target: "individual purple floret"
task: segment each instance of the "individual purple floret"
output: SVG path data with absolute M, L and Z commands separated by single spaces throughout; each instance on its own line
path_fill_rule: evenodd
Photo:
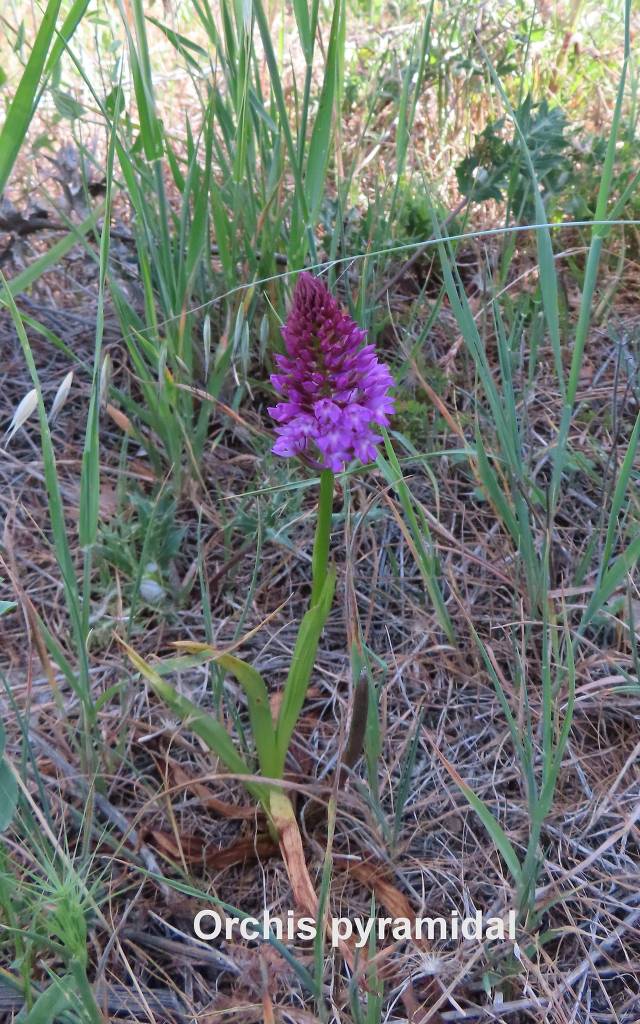
M 341 308 L 323 282 L 308 272 L 302 272 L 297 280 L 291 308 L 282 332 L 288 355 L 275 355 L 279 371 L 271 376 L 271 381 L 282 400 L 268 410 L 277 424 L 277 440 L 272 450 L 279 455 L 290 458 L 306 451 L 321 467 L 339 471 L 355 458 L 365 462 L 375 459 L 376 446 L 383 438 L 374 430 L 375 426 L 387 426 L 395 405 L 389 391 L 394 382 L 387 365 L 378 361 L 373 345 L 363 345 L 367 335 Z

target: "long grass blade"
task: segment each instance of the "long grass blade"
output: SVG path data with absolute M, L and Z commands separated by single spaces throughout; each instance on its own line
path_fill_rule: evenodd
M 190 729 L 199 736 L 220 759 L 230 771 L 243 776 L 252 776 L 251 769 L 237 751 L 233 741 L 222 724 L 211 715 L 187 698 L 180 694 L 172 685 L 167 682 L 130 646 L 120 639 L 120 643 L 124 648 L 133 666 L 149 683 L 156 694 L 180 719 L 186 728 Z M 267 787 L 244 779 L 243 784 L 252 795 L 266 806 Z
M 0 135 L 0 196 L 4 190 L 35 111 L 35 99 L 51 43 L 54 37 L 56 22 L 62 0 L 49 0 L 47 5 L 26 66 L 8 110 Z

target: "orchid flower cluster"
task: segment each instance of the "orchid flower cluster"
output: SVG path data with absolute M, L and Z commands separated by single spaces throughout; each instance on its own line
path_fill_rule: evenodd
M 275 356 L 279 371 L 271 376 L 271 382 L 283 400 L 268 410 L 278 425 L 274 453 L 286 457 L 306 455 L 321 467 L 340 472 L 355 458 L 365 462 L 375 459 L 376 446 L 383 439 L 375 430 L 376 426 L 387 426 L 395 405 L 389 391 L 394 383 L 389 368 L 378 360 L 373 344 L 364 344 L 367 334 L 346 314 L 321 280 L 304 271 L 297 280 L 290 312 L 282 331 L 288 354 Z

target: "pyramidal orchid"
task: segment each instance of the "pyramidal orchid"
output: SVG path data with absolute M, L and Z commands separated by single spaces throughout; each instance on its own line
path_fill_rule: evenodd
M 389 391 L 394 382 L 388 367 L 377 359 L 374 346 L 365 344 L 366 334 L 341 308 L 338 302 L 320 279 L 304 271 L 297 280 L 290 311 L 282 332 L 288 354 L 275 356 L 279 372 L 271 375 L 271 381 L 282 400 L 268 410 L 278 425 L 274 453 L 291 458 L 303 453 L 320 467 L 337 472 L 354 459 L 366 462 L 376 458 L 376 445 L 383 440 L 374 428 L 387 425 L 395 405 Z
M 244 691 L 262 779 L 256 781 L 253 766 L 248 764 L 221 722 L 180 693 L 126 644 L 132 664 L 145 676 L 154 690 L 210 747 L 232 772 L 244 777 L 247 790 L 264 806 L 272 833 L 278 838 L 298 907 L 315 917 L 319 906 L 306 866 L 293 804 L 281 785 L 290 744 L 304 704 L 315 662 L 319 641 L 332 606 L 337 572 L 330 559 L 330 550 L 335 474 L 356 459 L 368 461 L 376 458 L 376 445 L 383 440 L 376 428 L 387 427 L 394 405 L 390 390 L 394 383 L 388 367 L 377 359 L 373 345 L 366 345 L 366 333 L 343 310 L 322 281 L 305 271 L 298 277 L 289 314 L 282 330 L 287 354 L 277 356 L 278 372 L 270 378 L 281 400 L 269 410 L 278 427 L 274 452 L 285 457 L 302 456 L 321 473 L 312 561 L 310 602 L 301 622 L 277 712 L 272 712 L 268 685 L 257 670 L 229 652 L 220 651 L 207 644 L 184 641 L 179 645 L 185 654 L 214 659 L 223 670 L 233 675 Z

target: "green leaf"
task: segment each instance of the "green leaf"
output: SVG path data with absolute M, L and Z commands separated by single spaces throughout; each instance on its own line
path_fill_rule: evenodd
M 14 301 L 11 288 L 0 271 L 0 302 L 5 304 L 9 309 L 38 400 L 42 455 L 50 518 L 56 556 L 62 576 L 67 604 L 80 664 L 80 671 L 71 684 L 83 706 L 88 722 L 93 722 L 93 711 L 89 675 L 88 656 L 74 560 L 72 556 L 66 529 L 65 512 L 57 471 L 55 453 L 38 374 L 30 344 L 19 312 Z
M 113 175 L 116 129 L 117 122 L 113 121 L 111 130 L 106 163 L 107 190 L 105 200 L 105 214 L 101 233 L 98 275 L 98 295 L 91 395 L 89 405 L 82 458 L 78 528 L 79 542 L 85 549 L 95 542 L 99 517 L 100 475 L 99 417 L 102 360 L 101 356 L 104 325 L 104 309 L 106 280 L 110 240 L 111 195 Z M 90 596 L 86 591 L 83 595 L 83 605 L 85 632 L 88 632 L 88 612 L 90 604 Z M 90 569 L 90 560 L 84 564 L 86 569 Z M 90 559 L 90 552 L 85 552 L 85 558 Z M 85 580 L 91 575 L 85 572 Z
M 24 44 L 25 36 L 25 28 L 24 19 L 19 24 L 14 45 L 13 50 L 16 54 L 20 54 L 21 51 Z
M 13 818 L 17 804 L 18 796 L 18 788 L 16 779 L 8 764 L 4 760 L 0 760 L 0 832 L 5 830 L 9 825 Z
M 618 518 L 622 508 L 625 494 L 633 471 L 635 467 L 635 458 L 640 438 L 640 413 L 636 420 L 620 470 L 612 498 L 604 547 L 601 560 L 603 571 L 608 567 L 614 543 Z
M 45 79 L 59 64 L 60 59 L 69 41 L 83 17 L 89 4 L 89 0 L 75 0 L 64 19 L 60 29 L 56 31 L 56 37 L 51 48 L 45 69 Z
M 73 979 L 69 976 L 61 978 L 56 978 L 38 997 L 29 1011 L 21 1011 L 17 1018 L 17 1024 L 52 1024 L 64 1011 L 73 1009 L 78 997 L 74 990 Z
M 521 867 L 516 851 L 508 837 L 497 820 L 489 809 L 461 777 L 455 768 L 436 747 L 436 753 L 451 776 L 471 806 L 477 814 L 506 863 L 516 884 L 520 884 L 522 874 Z
M 520 117 L 514 111 L 498 75 L 483 47 L 479 44 L 491 76 L 514 125 L 531 184 L 536 222 L 541 226 L 536 229 L 536 235 L 540 288 L 544 313 L 550 337 L 559 388 L 563 394 L 565 387 L 562 358 L 558 287 L 550 228 L 547 225 L 547 217 L 539 186 L 530 146 L 526 133 L 526 124 L 530 117 L 530 112 L 520 110 Z
M 187 252 L 185 262 L 185 290 L 192 288 L 192 282 L 201 264 L 204 252 L 209 249 L 209 240 L 210 232 L 208 214 L 208 208 L 212 161 L 212 143 L 211 132 L 207 132 L 205 150 L 205 160 L 202 178 L 194 179 L 192 188 L 193 196 L 193 210 L 188 232 Z M 192 179 L 189 174 L 189 182 L 191 185 Z M 208 252 L 204 260 L 208 260 Z
M 69 120 L 75 120 L 81 117 L 84 112 L 84 107 L 69 94 L 58 90 L 52 90 L 52 94 L 55 106 L 61 116 Z
M 104 108 L 106 113 L 111 120 L 115 122 L 120 117 L 124 110 L 125 104 L 124 92 L 120 84 L 111 89 L 104 99 Z
M 271 78 L 271 87 L 273 94 L 273 99 L 278 110 L 280 122 L 291 164 L 291 168 L 295 181 L 295 190 L 296 196 L 302 208 L 301 213 L 304 220 L 308 220 L 308 215 L 299 164 L 290 125 L 287 103 L 279 72 L 277 59 L 273 45 L 271 26 L 263 5 L 262 0 L 253 0 L 253 9 L 258 25 Z
M 233 741 L 223 726 L 218 720 L 181 694 L 161 677 L 157 672 L 126 643 L 120 640 L 127 653 L 132 664 L 147 680 L 154 691 L 182 721 L 184 725 L 201 738 L 231 772 L 248 777 L 253 774 L 250 768 L 235 748 Z M 246 789 L 267 808 L 268 806 L 268 790 L 266 786 L 243 780 Z
M 318 602 L 309 609 L 301 622 L 284 691 L 276 728 L 276 762 L 278 778 L 283 774 L 289 744 L 305 699 L 311 674 L 315 661 L 319 639 L 331 607 L 335 587 L 336 569 L 332 566 L 328 572 Z
M 112 700 L 112 698 L 124 691 L 124 685 L 122 681 L 111 686 L 104 690 L 96 700 L 94 705 L 96 714 Z
M 181 34 L 173 30 L 150 15 L 146 15 L 147 20 L 157 27 L 167 38 L 188 64 L 196 71 L 200 71 L 201 67 L 197 60 L 191 54 L 197 54 L 205 63 L 210 59 L 207 51 Z
M 423 578 L 424 583 L 437 615 L 440 625 L 450 642 L 455 645 L 456 641 L 455 631 L 441 592 L 437 571 L 437 564 L 433 549 L 429 527 L 422 513 L 419 519 L 413 496 L 403 476 L 401 467 L 388 435 L 383 427 L 383 433 L 388 461 L 378 452 L 377 464 L 386 479 L 397 495 L 403 510 L 413 549 L 413 553 Z
M 313 40 L 307 0 L 293 0 L 293 6 L 301 44 L 307 64 L 311 62 L 313 51 Z
M 133 0 L 133 19 L 135 27 L 135 41 L 128 27 L 129 20 L 121 3 L 120 4 L 128 40 L 130 64 L 140 123 L 140 133 L 146 159 L 152 161 L 161 158 L 163 151 L 163 133 L 162 124 L 157 114 L 154 90 L 154 84 L 145 25 L 145 18 L 141 0 Z
M 324 79 L 317 113 L 314 122 L 306 164 L 305 193 L 311 225 L 313 225 L 318 214 L 325 189 L 325 179 L 329 155 L 333 117 L 334 101 L 337 83 L 338 69 L 340 64 L 339 41 L 339 29 L 343 5 L 342 0 L 337 0 L 334 5 L 325 69 Z
M 520 533 L 519 526 L 508 499 L 501 488 L 496 475 L 489 461 L 479 430 L 476 425 L 476 445 L 478 473 L 488 496 L 503 524 L 511 535 L 516 545 L 520 544 Z
M 581 635 L 598 612 L 615 591 L 622 583 L 625 577 L 636 565 L 640 557 L 640 535 L 637 535 L 627 548 L 614 562 L 604 575 L 594 592 L 581 620 L 579 630 Z
M 234 676 L 242 687 L 247 698 L 252 731 L 263 773 L 270 777 L 277 777 L 277 766 L 275 729 L 270 708 L 267 688 L 261 674 L 246 662 L 231 655 L 223 655 L 216 659 L 216 663 Z
M 554 455 L 550 502 L 552 515 L 554 511 L 567 458 L 567 450 L 573 410 L 580 379 L 585 347 L 588 338 L 603 242 L 608 229 L 600 223 L 594 226 L 584 271 L 583 285 L 566 395 L 566 403 L 561 420 Z M 607 206 L 613 189 L 615 160 L 620 125 L 626 91 L 626 83 L 631 55 L 631 0 L 625 0 L 624 57 L 611 124 L 609 128 L 606 153 L 601 173 L 594 220 L 602 222 L 607 219 Z

